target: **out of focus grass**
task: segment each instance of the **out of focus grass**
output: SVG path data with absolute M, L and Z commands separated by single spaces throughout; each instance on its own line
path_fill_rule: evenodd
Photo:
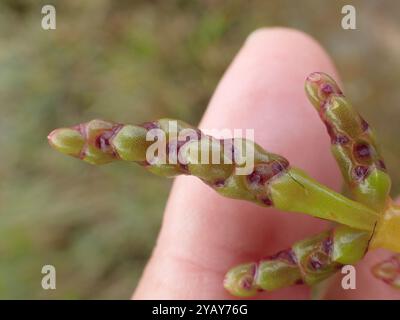
M 101 0 L 36 1 L 8 0 L 0 3 L 0 298 L 128 298 L 132 292 L 153 247 L 171 182 L 150 175 L 136 167 L 117 163 L 101 167 L 93 167 L 53 152 L 47 145 L 46 134 L 54 128 L 95 118 L 104 118 L 134 123 L 166 116 L 179 118 L 195 124 L 200 118 L 219 79 L 248 34 L 257 27 L 279 25 L 298 28 L 310 33 L 324 45 L 333 57 L 341 73 L 348 94 L 356 106 L 378 130 L 391 174 L 395 177 L 395 192 L 400 190 L 400 170 L 396 170 L 399 163 L 400 153 L 399 132 L 400 102 L 400 30 L 397 14 L 400 8 L 398 1 L 356 1 L 358 30 L 346 31 L 340 28 L 341 6 L 352 1 L 302 1 L 300 5 L 293 1 L 123 1 Z M 42 4 L 54 3 L 57 10 L 57 31 L 43 31 L 40 26 Z M 54 264 L 57 270 L 57 290 L 44 291 L 41 287 L 41 269 L 44 264 Z

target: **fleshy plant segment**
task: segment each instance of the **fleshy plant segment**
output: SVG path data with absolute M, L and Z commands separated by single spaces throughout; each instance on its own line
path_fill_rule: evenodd
M 300 169 L 292 167 L 284 157 L 269 152 L 253 142 L 244 138 L 216 139 L 181 121 L 163 119 L 138 125 L 123 124 L 100 120 L 93 120 L 73 127 L 56 129 L 48 135 L 50 145 L 57 150 L 92 164 L 102 164 L 120 160 L 137 163 L 156 175 L 171 177 L 183 174 L 196 176 L 223 196 L 250 201 L 266 207 L 274 207 L 281 210 L 302 213 L 336 222 L 337 226 L 327 231 L 295 243 L 289 248 L 256 262 L 245 263 L 231 269 L 225 276 L 224 286 L 231 294 L 239 296 L 251 296 L 262 290 L 270 291 L 300 283 L 313 285 L 329 277 L 345 264 L 352 264 L 360 260 L 369 249 L 381 247 L 400 252 L 400 208 L 394 205 L 389 196 L 391 182 L 378 146 L 374 131 L 349 103 L 333 79 L 322 73 L 314 73 L 306 78 L 306 93 L 327 128 L 331 141 L 332 152 L 341 170 L 345 183 L 351 194 L 350 199 L 320 184 Z M 399 286 L 400 263 L 398 257 L 374 267 L 373 274 L 393 286 Z M 246 162 L 238 161 L 243 150 L 251 151 L 251 170 L 241 171 L 246 166 Z M 171 121 L 175 122 L 176 126 L 171 126 Z
M 372 230 L 378 217 L 376 212 L 329 189 L 311 178 L 301 170 L 290 166 L 288 160 L 278 155 L 266 151 L 252 142 L 245 139 L 234 139 L 228 144 L 221 140 L 205 135 L 198 130 L 180 121 L 176 130 L 195 129 L 196 135 L 187 136 L 186 142 L 169 138 L 176 135 L 170 131 L 170 119 L 162 119 L 137 126 L 120 124 L 99 120 L 94 120 L 69 128 L 55 129 L 49 136 L 50 144 L 59 151 L 81 159 L 92 164 L 101 164 L 120 160 L 138 163 L 153 173 L 163 176 L 171 177 L 183 174 L 196 176 L 219 193 L 227 197 L 251 201 L 263 206 L 274 207 L 283 210 L 304 213 L 317 217 L 334 221 L 363 230 Z M 242 175 L 237 174 L 237 168 L 244 165 L 235 162 L 235 156 L 228 157 L 229 153 L 235 153 L 239 146 L 253 149 L 253 168 L 248 174 Z M 153 141 L 147 135 L 155 130 L 160 130 L 163 134 Z M 198 161 L 202 154 L 210 154 L 205 162 Z M 217 162 L 210 159 L 213 154 L 215 159 L 215 150 L 217 150 Z M 230 146 L 230 151 L 220 147 L 222 144 Z M 158 152 L 147 152 L 152 149 Z M 153 148 L 156 144 L 161 148 Z M 170 157 L 173 151 L 174 156 Z

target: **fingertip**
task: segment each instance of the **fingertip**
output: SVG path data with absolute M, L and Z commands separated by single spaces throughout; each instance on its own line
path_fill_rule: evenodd
M 289 67 L 293 66 L 293 62 L 299 66 L 309 67 L 313 66 L 312 71 L 301 75 L 302 82 L 303 80 L 304 82 L 309 74 L 316 71 L 322 72 L 325 70 L 331 75 L 335 77 L 338 75 L 330 57 L 326 51 L 316 39 L 309 34 L 297 29 L 282 27 L 263 27 L 256 30 L 249 34 L 245 42 L 243 47 L 246 47 L 261 51 L 270 50 L 275 51 L 275 53 L 281 52 L 285 54 L 288 59 L 284 61 L 283 67 L 287 61 Z M 302 60 L 306 58 L 306 61 Z
M 262 43 L 270 42 L 271 40 L 276 43 L 279 43 L 279 41 L 289 41 L 295 43 L 304 43 L 308 48 L 313 47 L 318 47 L 318 50 L 323 50 L 318 41 L 309 34 L 297 29 L 279 26 L 272 27 L 263 27 L 256 29 L 250 33 L 247 37 L 245 41 L 245 45 L 250 45 L 253 43 L 258 45 Z

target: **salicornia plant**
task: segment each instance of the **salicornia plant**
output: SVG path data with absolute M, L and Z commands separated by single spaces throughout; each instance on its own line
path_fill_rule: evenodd
M 233 268 L 226 274 L 224 286 L 232 294 L 238 296 L 251 296 L 262 290 L 270 291 L 300 283 L 313 285 L 329 277 L 345 264 L 353 264 L 361 259 L 369 249 L 384 248 L 400 253 L 400 206 L 396 206 L 389 196 L 391 183 L 373 130 L 348 102 L 334 80 L 325 74 L 316 72 L 307 77 L 305 87 L 307 95 L 326 126 L 331 140 L 332 152 L 340 168 L 345 184 L 351 195 L 352 200 L 320 184 L 298 168 L 291 167 L 288 161 L 283 157 L 266 151 L 251 141 L 242 138 L 216 139 L 181 121 L 177 121 L 175 127 L 169 124 L 174 120 L 164 119 L 135 126 L 99 120 L 93 120 L 73 127 L 56 129 L 48 135 L 50 144 L 58 151 L 81 159 L 92 164 L 101 164 L 121 160 L 138 163 L 155 174 L 171 177 L 183 174 L 196 176 L 223 196 L 255 202 L 260 205 L 287 211 L 303 213 L 336 222 L 336 227 L 295 243 L 292 247 L 259 261 L 246 263 Z M 400 288 L 400 256 L 395 256 L 373 268 L 374 275 L 391 285 Z M 246 165 L 238 159 L 243 149 L 252 151 L 253 165 L 249 173 L 237 174 Z M 148 151 L 156 144 L 165 144 L 165 153 L 160 149 L 152 153 Z M 206 154 L 206 161 L 199 161 L 199 154 Z M 184 140 L 177 137 L 186 131 Z

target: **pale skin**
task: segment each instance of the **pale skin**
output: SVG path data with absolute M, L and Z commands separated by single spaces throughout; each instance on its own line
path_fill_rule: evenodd
M 229 199 L 222 197 L 195 177 L 181 176 L 176 179 L 167 204 L 161 229 L 156 246 L 133 296 L 134 299 L 234 299 L 223 287 L 224 275 L 229 268 L 241 263 L 257 260 L 261 257 L 273 254 L 290 246 L 293 242 L 327 229 L 330 223 L 305 215 L 279 212 L 275 209 L 264 208 L 248 202 Z M 338 80 L 338 74 L 327 54 L 315 40 L 299 31 L 281 28 L 260 29 L 250 35 L 220 82 L 211 100 L 200 125 L 204 129 L 221 128 L 251 128 L 255 130 L 255 141 L 265 149 L 281 155 L 290 160 L 292 165 L 303 169 L 320 182 L 335 190 L 340 191 L 341 175 L 330 152 L 330 142 L 324 127 L 304 93 L 303 85 L 306 76 L 314 71 L 326 72 Z M 383 249 L 368 253 L 364 260 L 357 265 L 356 290 L 343 290 L 340 284 L 343 275 L 339 273 L 329 286 L 324 298 L 329 299 L 400 299 L 400 292 L 374 278 L 370 270 L 373 265 L 390 256 Z M 255 299 L 310 299 L 310 289 L 302 284 L 270 293 L 262 292 Z

